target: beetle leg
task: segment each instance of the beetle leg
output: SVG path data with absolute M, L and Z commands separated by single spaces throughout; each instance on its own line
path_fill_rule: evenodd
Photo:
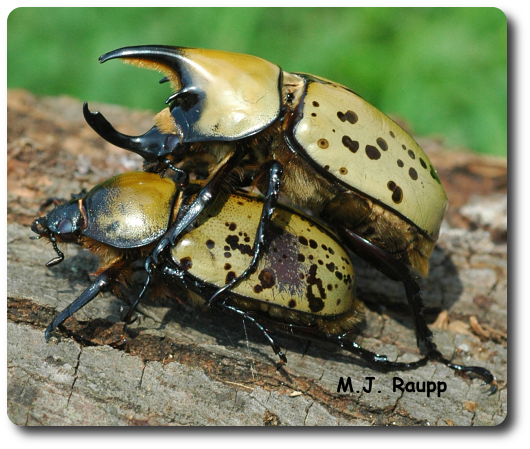
M 379 355 L 363 348 L 358 344 L 346 338 L 349 334 L 347 333 L 336 336 L 326 335 L 326 340 L 337 343 L 342 348 L 354 354 L 363 360 L 371 367 L 385 371 L 403 371 L 412 370 L 422 366 L 425 366 L 430 359 L 428 355 L 414 362 L 405 363 L 401 362 L 394 362 L 388 361 L 387 357 Z
M 209 308 L 214 304 L 220 294 L 234 286 L 249 275 L 256 268 L 263 251 L 267 235 L 267 231 L 278 200 L 283 170 L 281 163 L 271 160 L 264 165 L 263 169 L 268 171 L 269 177 L 267 191 L 264 199 L 262 212 L 254 240 L 252 261 L 242 274 L 234 278 L 228 283 L 214 293 L 208 301 L 206 307 Z
M 481 367 L 456 365 L 452 363 L 441 354 L 436 345 L 432 340 L 433 335 L 428 327 L 423 314 L 423 302 L 421 296 L 421 290 L 417 280 L 405 265 L 380 248 L 354 233 L 343 225 L 339 225 L 335 227 L 350 249 L 392 280 L 403 282 L 406 292 L 408 303 L 413 315 L 418 346 L 422 353 L 426 353 L 428 359 L 440 362 L 457 371 L 474 374 L 482 378 L 486 384 L 492 384 L 492 395 L 496 390 L 496 380 L 489 370 Z
M 120 318 L 123 322 L 127 324 L 131 324 L 135 322 L 137 320 L 138 316 L 138 315 L 133 319 L 131 319 L 133 313 L 139 303 L 141 299 L 141 298 L 140 294 L 135 300 L 135 301 L 130 307 L 128 311 L 124 314 L 123 311 L 123 306 L 120 307 Z
M 338 232 L 340 236 L 351 250 L 360 257 L 365 260 L 386 276 L 393 280 L 403 282 L 406 292 L 408 302 L 413 315 L 416 332 L 418 346 L 422 352 L 427 352 L 436 351 L 436 345 L 431 341 L 432 337 L 432 333 L 428 327 L 422 314 L 423 304 L 420 288 L 416 279 L 411 274 L 407 266 L 393 258 L 390 254 L 356 234 L 343 225 L 335 225 L 335 228 Z
M 430 352 L 424 357 L 414 362 L 407 363 L 399 362 L 391 362 L 382 357 L 363 348 L 356 343 L 346 338 L 348 333 L 337 336 L 333 336 L 327 335 L 325 339 L 329 341 L 334 341 L 344 349 L 355 354 L 371 366 L 386 371 L 394 370 L 399 371 L 405 371 L 412 370 L 425 365 L 430 360 L 438 361 L 456 371 L 466 374 L 473 374 L 483 379 L 485 385 L 491 385 L 490 391 L 490 395 L 494 394 L 497 390 L 497 381 L 490 371 L 483 367 L 471 366 L 466 366 L 455 364 L 444 358 L 438 350 L 434 350 Z
M 361 359 L 371 367 L 383 371 L 401 371 L 412 370 L 426 365 L 430 358 L 426 356 L 414 362 L 406 363 L 388 361 L 387 357 L 370 351 L 361 347 L 360 345 L 348 338 L 352 333 L 351 331 L 336 335 L 327 333 L 315 327 L 280 323 L 264 318 L 262 320 L 266 322 L 269 327 L 274 327 L 277 331 L 300 338 L 317 341 L 327 341 L 338 345 L 342 348 L 352 353 Z
M 257 319 L 250 315 L 249 313 L 227 304 L 223 301 L 219 301 L 216 303 L 216 307 L 220 307 L 228 310 L 243 316 L 243 318 L 248 320 L 254 324 L 263 334 L 266 337 L 275 353 L 280 359 L 280 363 L 278 367 L 279 369 L 283 364 L 287 363 L 287 359 L 281 348 L 275 341 L 268 332 Z
M 49 341 L 51 332 L 55 332 L 58 326 L 64 322 L 68 318 L 91 301 L 101 292 L 107 292 L 115 284 L 116 280 L 112 269 L 107 269 L 97 277 L 95 281 L 74 301 L 66 308 L 56 316 L 52 322 L 47 328 L 45 332 L 45 337 L 46 341 Z

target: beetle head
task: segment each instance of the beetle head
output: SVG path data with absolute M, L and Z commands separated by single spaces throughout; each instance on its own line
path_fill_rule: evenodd
M 49 213 L 45 217 L 40 217 L 33 221 L 30 229 L 39 236 L 33 239 L 37 239 L 44 237 L 50 240 L 58 257 L 51 260 L 46 264 L 48 267 L 56 265 L 64 260 L 64 256 L 57 246 L 57 242 L 72 243 L 77 242 L 85 226 L 85 222 L 83 214 L 81 211 L 82 205 L 82 200 L 72 200 L 68 202 L 57 206 Z
M 281 71 L 279 67 L 258 57 L 220 51 L 162 46 L 138 46 L 118 49 L 100 56 L 101 63 L 118 58 L 128 63 L 162 72 L 166 77 L 161 81 L 170 81 L 173 92 L 165 102 L 170 105 L 155 117 L 155 126 L 144 135 L 136 137 L 126 136 L 117 132 L 100 113 L 91 113 L 85 104 L 85 118 L 95 131 L 111 143 L 139 154 L 149 163 L 171 153 L 176 157 L 186 143 L 213 141 L 233 141 L 256 134 L 266 128 L 279 117 L 281 105 Z

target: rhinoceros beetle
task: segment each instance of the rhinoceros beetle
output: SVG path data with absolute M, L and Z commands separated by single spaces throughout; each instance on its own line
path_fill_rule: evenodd
M 412 369 L 427 363 L 427 357 L 413 363 L 396 363 L 362 348 L 347 337 L 362 324 L 364 306 L 355 296 L 355 274 L 347 253 L 331 233 L 313 220 L 285 206 L 276 207 L 267 243 L 269 249 L 260 260 L 256 270 L 215 303 L 215 307 L 240 315 L 257 325 L 269 341 L 282 363 L 286 362 L 286 357 L 265 328 L 271 328 L 291 335 L 333 342 L 357 355 L 372 366 L 382 369 Z M 130 172 L 112 178 L 98 185 L 86 194 L 58 205 L 48 214 L 35 220 L 31 229 L 40 236 L 50 240 L 59 256 L 47 264 L 55 265 L 64 259 L 56 243 L 78 243 L 100 256 L 100 266 L 96 280 L 69 306 L 59 314 L 47 328 L 45 335 L 47 340 L 59 325 L 102 292 L 113 290 L 120 284 L 127 284 L 134 263 L 148 254 L 170 225 L 171 221 L 190 200 L 171 179 L 144 172 Z M 189 289 L 191 302 L 201 306 L 219 287 L 227 284 L 246 268 L 252 258 L 251 243 L 259 223 L 259 212 L 263 207 L 263 200 L 253 195 L 239 193 L 228 195 L 208 208 L 172 249 L 169 257 L 160 264 L 155 274 L 158 283 L 164 284 L 168 297 L 175 285 Z M 129 319 L 135 304 L 124 319 Z

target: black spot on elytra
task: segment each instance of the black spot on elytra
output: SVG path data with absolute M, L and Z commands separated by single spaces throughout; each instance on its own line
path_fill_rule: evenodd
M 351 152 L 355 153 L 358 151 L 359 147 L 359 142 L 351 139 L 349 136 L 345 135 L 344 137 L 343 135 L 342 141 L 343 145 L 348 148 Z
M 231 231 L 235 231 L 237 227 L 236 223 L 232 222 L 231 224 L 230 222 L 229 229 Z
M 322 300 L 326 298 L 326 293 L 323 287 L 322 283 L 322 279 L 317 277 L 317 265 L 313 265 L 310 267 L 309 274 L 306 280 L 308 284 L 307 289 L 307 298 L 309 303 L 309 307 L 312 313 L 316 313 L 320 311 L 324 308 L 324 301 Z M 320 297 L 316 296 L 313 292 L 313 286 L 315 286 L 318 290 Z
M 424 169 L 427 169 L 427 165 L 425 161 L 420 157 L 420 159 L 419 157 L 420 163 Z
M 311 116 L 315 117 L 318 115 L 315 113 L 311 113 Z
M 402 148 L 404 150 L 406 150 L 406 147 L 403 143 Z
M 328 263 L 330 264 L 326 264 L 326 268 L 331 272 L 333 273 L 335 270 L 335 266 L 333 262 Z
M 349 110 L 345 113 L 344 113 L 340 111 L 337 112 L 337 116 L 342 122 L 346 122 L 347 121 L 352 124 L 354 124 L 358 121 L 358 117 L 357 114 L 350 110 Z
M 401 188 L 393 181 L 389 181 L 386 186 L 393 192 L 392 195 L 392 201 L 397 204 L 401 203 L 401 202 L 403 198 L 403 192 Z
M 289 307 L 292 308 L 296 307 L 296 301 L 293 299 L 291 299 L 288 304 Z
M 259 273 L 258 278 L 260 281 L 263 288 L 271 288 L 275 285 L 275 281 L 276 282 L 274 273 L 270 270 L 271 269 L 265 268 Z
M 312 249 L 316 249 L 318 246 L 317 242 L 315 240 L 311 239 L 309 241 L 309 245 Z
M 413 180 L 417 180 L 418 179 L 418 175 L 417 171 L 413 168 L 411 167 L 409 170 L 409 175 Z
M 231 253 L 229 252 L 225 252 L 224 255 L 225 258 L 229 258 L 231 257 Z
M 299 236 L 298 239 L 299 243 L 305 246 L 308 246 L 308 242 L 307 238 L 306 238 L 303 236 Z
M 376 160 L 380 158 L 381 156 L 381 154 L 379 150 L 375 147 L 371 145 L 366 145 L 365 150 L 368 157 L 372 160 Z
M 330 254 L 334 255 L 335 254 L 334 250 L 330 247 L 329 246 L 328 250 Z
M 226 284 L 230 283 L 232 280 L 236 278 L 236 273 L 233 271 L 229 271 L 226 276 L 225 283 Z
M 336 277 L 340 280 L 344 279 L 343 278 L 343 274 L 339 271 L 336 271 L 335 274 Z
M 327 287 L 328 291 L 332 291 L 333 289 L 333 288 L 332 284 L 328 284 Z
M 409 155 L 411 159 L 415 159 L 415 153 L 411 150 L 409 148 L 408 152 L 408 156 Z
M 380 137 L 376 139 L 376 141 L 378 145 L 383 151 L 387 151 L 388 150 L 388 146 L 386 141 L 382 138 Z
M 314 107 L 319 107 L 319 103 L 317 101 L 313 101 L 312 104 Z
M 394 135 L 393 131 L 389 131 L 390 136 L 393 138 L 395 138 L 395 133 Z
M 180 258 L 180 263 L 185 270 L 190 270 L 188 269 L 192 268 L 192 261 L 190 257 L 186 257 L 181 259 Z
M 345 167 L 341 167 L 339 170 L 339 172 L 341 175 L 345 175 L 349 172 L 348 171 Z
M 231 268 L 231 264 L 227 263 L 225 263 L 224 268 L 226 270 L 230 270 Z
M 212 240 L 210 239 L 206 241 L 206 245 L 209 249 L 213 249 L 215 246 L 215 242 Z
M 261 293 L 263 291 L 263 287 L 261 285 L 257 284 L 258 285 L 255 285 L 253 290 L 254 290 L 255 293 Z
M 397 160 L 397 164 L 400 168 L 404 167 L 404 162 L 400 159 Z
M 358 117 L 357 114 L 350 110 L 348 110 L 345 115 L 346 120 L 350 123 L 353 124 L 354 124 L 358 121 Z
M 239 243 L 239 236 L 237 235 L 230 235 L 224 240 L 230 245 L 229 248 L 233 251 L 238 250 L 243 254 L 252 255 L 252 250 L 251 246 L 247 244 Z
M 323 265 L 323 261 L 319 259 L 318 262 L 319 265 Z
M 299 253 L 297 256 L 297 261 L 300 262 L 304 262 L 305 260 L 305 256 L 303 254 Z
M 392 196 L 393 203 L 400 204 L 403 198 L 403 193 L 402 189 L 398 186 L 394 189 Z

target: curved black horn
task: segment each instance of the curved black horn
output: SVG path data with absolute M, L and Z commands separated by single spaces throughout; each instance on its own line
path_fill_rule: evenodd
M 156 45 L 148 45 L 144 46 L 135 46 L 125 47 L 103 54 L 98 60 L 103 63 L 109 60 L 119 58 L 127 58 L 144 59 L 163 64 L 173 69 L 178 73 L 180 72 L 178 65 L 182 57 L 182 53 L 179 47 Z
M 170 154 L 176 149 L 180 142 L 179 137 L 172 134 L 164 134 L 160 132 L 156 126 L 141 136 L 128 136 L 117 131 L 100 112 L 91 112 L 86 101 L 83 106 L 83 114 L 88 124 L 104 139 L 110 143 L 121 148 L 131 151 L 143 157 L 146 161 L 151 162 Z

